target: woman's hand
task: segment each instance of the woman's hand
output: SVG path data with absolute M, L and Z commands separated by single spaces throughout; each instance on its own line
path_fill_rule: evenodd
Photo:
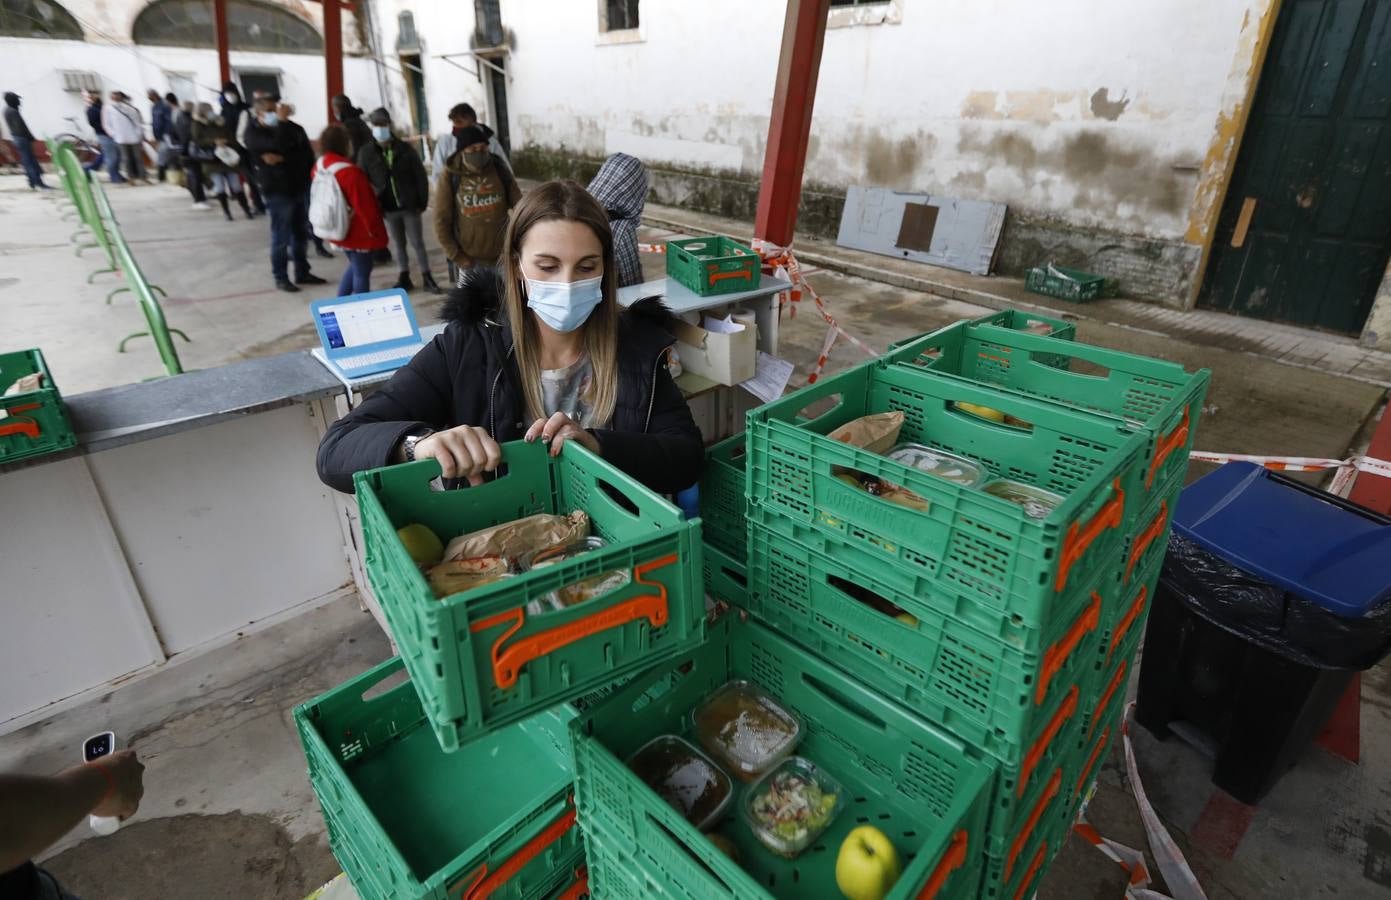
M 540 439 L 549 444 L 551 457 L 557 457 L 566 441 L 574 441 L 597 455 L 601 450 L 599 443 L 592 433 L 585 430 L 563 413 L 556 413 L 548 419 L 538 418 L 527 431 L 524 438 L 528 443 Z
M 464 425 L 431 434 L 417 442 L 415 446 L 415 456 L 417 460 L 432 458 L 439 462 L 444 478 L 466 478 L 471 486 L 483 483 L 483 473 L 495 471 L 502 462 L 502 450 L 484 428 Z

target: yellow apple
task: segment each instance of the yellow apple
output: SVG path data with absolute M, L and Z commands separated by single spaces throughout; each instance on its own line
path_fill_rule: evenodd
M 919 624 L 919 620 L 912 615 L 906 612 L 902 612 L 896 616 L 896 620 L 912 628 L 917 628 Z
M 956 405 L 958 409 L 989 420 L 997 422 L 1004 422 L 1005 418 L 1005 414 L 999 410 L 984 406 L 961 402 L 957 402 Z
M 901 874 L 900 862 L 896 850 L 883 832 L 873 826 L 863 825 L 852 830 L 843 841 L 838 854 L 835 871 L 837 885 L 847 900 L 880 900 L 888 894 Z
M 445 548 L 439 537 L 426 525 L 419 523 L 413 523 L 398 530 L 397 534 L 412 559 L 418 566 L 433 565 L 441 561 Z

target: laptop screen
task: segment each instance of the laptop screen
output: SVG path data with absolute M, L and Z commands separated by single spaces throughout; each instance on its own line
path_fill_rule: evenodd
M 334 350 L 352 348 L 411 337 L 414 331 L 404 303 L 398 295 L 349 301 L 320 307 L 319 314 L 329 348 Z

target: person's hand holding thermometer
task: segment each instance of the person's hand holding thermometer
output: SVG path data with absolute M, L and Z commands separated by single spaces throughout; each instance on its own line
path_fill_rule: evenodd
M 89 825 L 98 835 L 110 835 L 118 829 L 121 822 L 135 813 L 143 796 L 143 767 L 133 750 L 117 750 L 114 732 L 107 731 L 90 737 L 83 743 L 83 763 L 100 768 L 108 782 L 107 790 L 89 816 Z

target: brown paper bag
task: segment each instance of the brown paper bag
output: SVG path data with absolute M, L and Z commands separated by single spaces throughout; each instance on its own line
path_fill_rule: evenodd
M 589 518 L 582 510 L 565 515 L 539 514 L 466 534 L 450 541 L 444 552 L 443 561 L 465 560 L 486 557 L 501 557 L 510 562 L 528 552 L 549 547 L 574 543 L 589 535 Z
M 510 567 L 506 559 L 495 557 L 469 558 L 445 561 L 430 568 L 428 572 L 428 581 L 437 598 L 442 598 L 489 584 L 509 574 Z
M 904 412 L 896 411 L 864 416 L 846 423 L 828 434 L 831 439 L 881 455 L 885 454 L 897 444 L 900 431 L 904 421 Z
M 34 373 L 21 377 L 6 389 L 3 396 L 12 396 L 39 389 L 42 385 L 43 377 L 42 373 Z

